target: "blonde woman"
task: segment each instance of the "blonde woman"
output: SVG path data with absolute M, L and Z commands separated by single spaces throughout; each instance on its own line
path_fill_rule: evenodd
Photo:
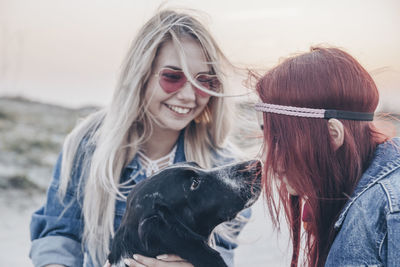
M 62 152 L 57 162 L 45 205 L 32 215 L 31 234 L 32 244 L 30 256 L 35 266 L 101 266 L 105 263 L 110 245 L 110 241 L 119 225 L 126 206 L 125 198 L 132 187 L 156 171 L 176 162 L 193 161 L 206 168 L 232 161 L 232 153 L 227 157 L 226 141 L 229 129 L 229 122 L 226 99 L 220 96 L 226 93 L 220 64 L 227 61 L 208 31 L 193 15 L 171 11 L 160 11 L 142 27 L 127 54 L 119 81 L 110 105 L 87 118 L 70 133 L 65 141 Z M 237 246 L 216 234 L 217 247 L 229 266 L 233 264 L 233 253 L 230 248 Z M 162 260 L 142 258 L 142 264 L 153 266 L 160 263 L 166 266 L 192 266 L 188 263 L 174 262 L 175 257 L 170 255 L 169 259 Z M 133 265 L 138 263 L 131 259 Z

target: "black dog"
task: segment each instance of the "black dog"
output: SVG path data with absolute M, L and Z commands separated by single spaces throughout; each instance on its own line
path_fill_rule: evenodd
M 196 267 L 221 267 L 226 265 L 219 253 L 207 244 L 208 239 L 212 231 L 218 224 L 232 219 L 243 209 L 253 204 L 260 194 L 260 187 L 261 165 L 259 161 L 248 161 L 237 164 L 233 164 L 209 170 L 205 170 L 192 163 L 179 164 L 169 167 L 136 185 L 132 190 L 127 199 L 127 208 L 119 228 L 116 233 L 108 259 L 112 266 L 124 266 L 122 258 L 130 258 L 136 253 L 151 257 L 163 254 L 175 254 L 191 263 Z

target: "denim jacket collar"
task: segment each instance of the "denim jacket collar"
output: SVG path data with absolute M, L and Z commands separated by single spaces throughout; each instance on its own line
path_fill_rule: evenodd
M 133 171 L 137 170 L 137 168 L 138 170 L 140 165 L 137 153 L 132 160 L 125 168 L 130 169 Z
M 400 168 L 400 138 L 394 138 L 389 141 L 379 145 L 376 150 L 371 164 L 368 168 L 364 173 L 358 183 L 349 201 L 345 205 L 338 219 L 335 224 L 335 229 L 340 228 L 344 220 L 349 209 L 356 199 L 360 197 L 362 194 L 389 174 L 399 168 Z M 394 157 L 393 155 L 398 155 Z

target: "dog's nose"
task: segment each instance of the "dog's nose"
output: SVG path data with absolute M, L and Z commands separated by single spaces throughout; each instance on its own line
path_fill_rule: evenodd
M 241 171 L 246 171 L 250 172 L 254 174 L 260 174 L 262 171 L 262 165 L 260 160 L 249 160 L 251 161 L 242 162 L 244 163 L 240 164 L 238 170 Z
M 260 160 L 253 160 L 249 162 L 249 167 L 252 171 L 253 175 L 254 173 L 253 181 L 259 183 L 261 182 L 262 170 L 262 164 Z
M 237 171 L 238 175 L 236 179 L 240 180 L 243 187 L 241 194 L 244 199 L 249 199 L 249 201 L 246 205 L 250 206 L 257 199 L 261 192 L 262 184 L 261 186 L 262 169 L 262 165 L 260 160 L 251 160 L 242 163 Z
M 248 161 L 242 162 L 232 166 L 231 169 L 231 173 L 235 173 L 235 175 L 232 175 L 231 178 L 237 180 L 247 183 L 250 183 L 256 185 L 260 185 L 261 183 L 262 169 L 262 165 L 260 160 L 252 160 Z
M 255 172 L 260 173 L 262 172 L 262 165 L 260 160 L 252 160 L 251 162 L 250 160 L 249 166 L 250 164 L 251 168 L 255 170 Z

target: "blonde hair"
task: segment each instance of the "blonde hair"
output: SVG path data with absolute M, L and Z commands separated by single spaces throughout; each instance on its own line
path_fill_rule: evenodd
M 80 177 L 80 184 L 84 185 L 83 211 L 84 224 L 83 243 L 88 249 L 91 257 L 95 265 L 103 265 L 109 251 L 110 237 L 114 236 L 114 218 L 116 199 L 125 198 L 121 189 L 119 182 L 122 170 L 131 159 L 130 155 L 135 154 L 141 145 L 146 142 L 147 137 L 151 136 L 154 119 L 147 110 L 144 95 L 147 82 L 152 72 L 152 65 L 161 46 L 168 41 L 172 41 L 176 47 L 180 47 L 180 39 L 186 37 L 192 38 L 198 42 L 202 48 L 212 71 L 223 81 L 224 75 L 221 69 L 222 62 L 229 63 L 208 31 L 195 16 L 192 12 L 179 13 L 175 11 L 166 10 L 160 11 L 147 22 L 140 30 L 133 42 L 124 61 L 119 81 L 110 105 L 88 117 L 73 130 L 66 138 L 63 149 L 60 189 L 60 198 L 64 197 L 70 180 L 80 160 L 82 165 Z M 208 104 L 212 118 L 210 125 L 191 123 L 186 127 L 184 141 L 186 161 L 194 161 L 206 168 L 211 167 L 216 159 L 214 151 L 222 148 L 225 144 L 230 127 L 229 117 L 231 113 L 225 98 L 218 97 L 211 97 Z M 181 50 L 180 55 L 184 72 L 188 72 L 185 60 L 185 56 Z M 76 154 L 78 150 L 86 155 Z M 222 85 L 221 92 L 225 93 Z

